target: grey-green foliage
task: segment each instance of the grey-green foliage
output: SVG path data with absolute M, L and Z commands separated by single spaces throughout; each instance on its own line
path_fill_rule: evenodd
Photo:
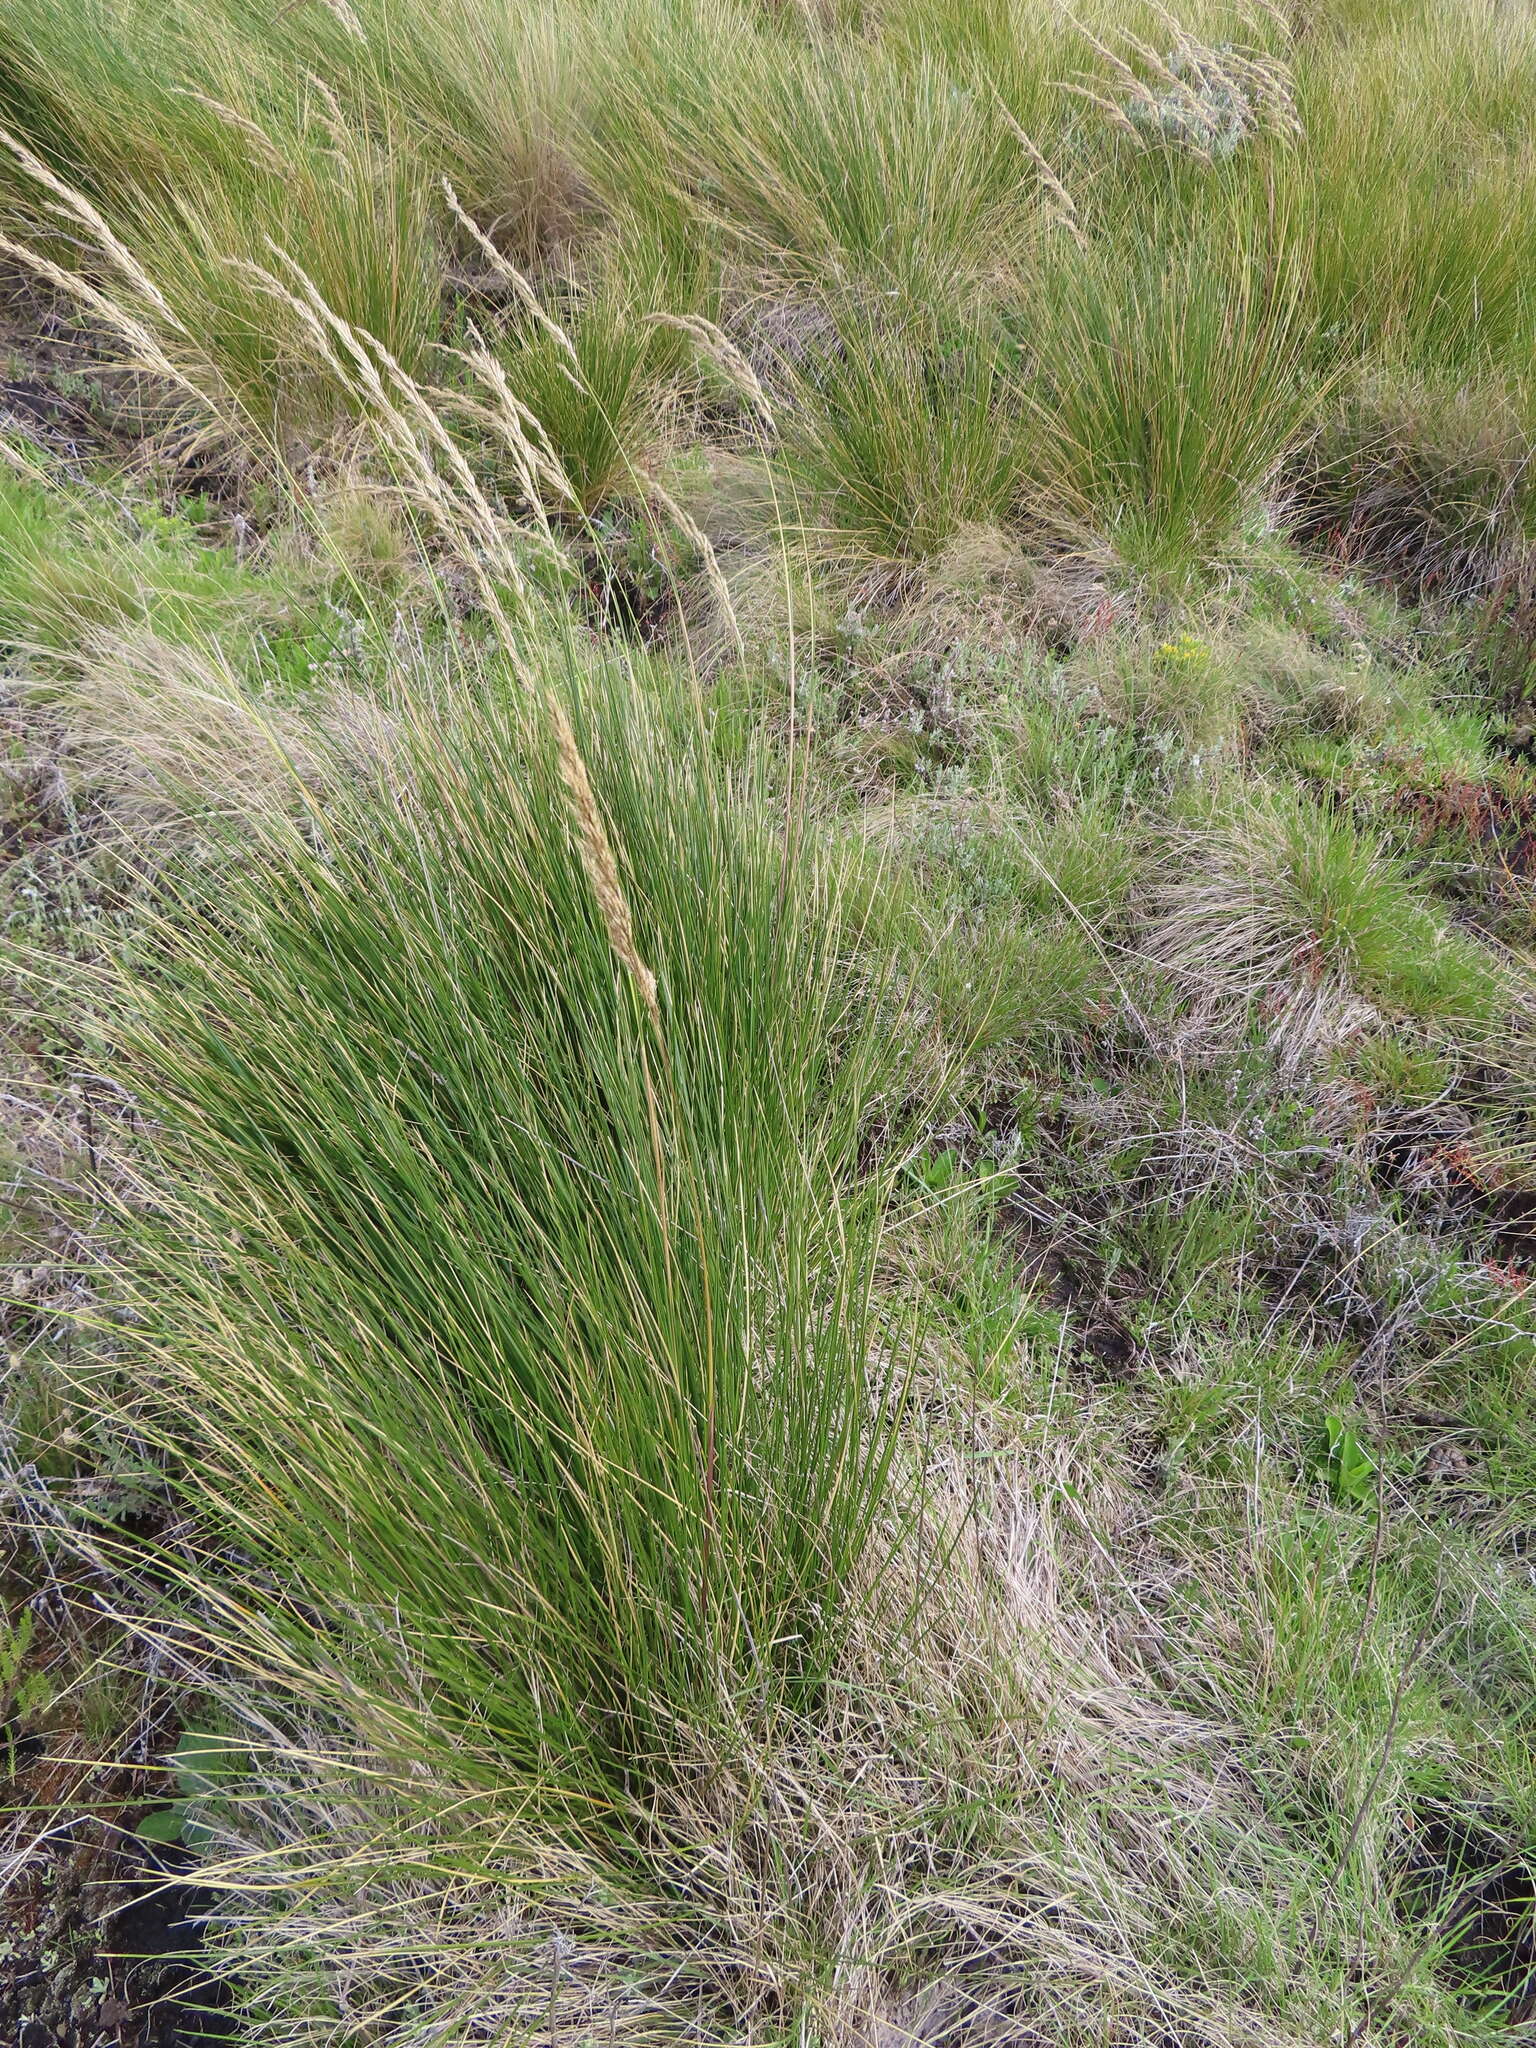
M 1217 61 L 1202 67 L 1188 51 L 1175 50 L 1165 59 L 1170 84 L 1149 98 L 1131 97 L 1124 107 L 1133 123 L 1149 138 L 1187 147 L 1215 159 L 1229 158 L 1260 126 L 1260 111 L 1253 92 L 1220 67 L 1220 59 L 1231 46 L 1218 44 L 1210 54 Z

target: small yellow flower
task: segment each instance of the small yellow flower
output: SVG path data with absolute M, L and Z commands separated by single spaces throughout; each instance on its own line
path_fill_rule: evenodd
M 1163 642 L 1157 651 L 1159 658 L 1167 661 L 1183 663 L 1196 663 L 1208 660 L 1211 652 L 1209 645 L 1196 635 L 1185 632 L 1177 640 Z

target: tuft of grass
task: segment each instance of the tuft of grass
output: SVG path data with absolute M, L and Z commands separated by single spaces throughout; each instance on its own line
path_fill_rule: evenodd
M 1228 824 L 1197 848 L 1192 840 L 1164 888 L 1151 950 L 1194 989 L 1245 1004 L 1282 1008 L 1297 990 L 1337 982 L 1391 1013 L 1481 1035 L 1495 1028 L 1506 1010 L 1509 990 L 1496 958 L 1474 939 L 1446 928 L 1404 870 L 1372 833 L 1342 812 L 1280 786 L 1243 800 Z
M 315 0 L 274 19 L 251 0 L 224 0 L 259 46 L 291 46 L 298 63 L 334 81 L 354 120 L 366 130 L 407 136 L 409 153 L 433 179 L 447 177 L 476 221 L 516 263 L 532 264 L 580 239 L 595 207 L 580 159 L 591 94 L 590 54 L 612 30 L 602 6 L 489 8 L 479 0 L 356 0 L 342 13 Z
M 643 497 L 691 353 L 685 335 L 672 322 L 698 311 L 704 285 L 697 265 L 679 271 L 664 245 L 637 229 L 587 258 L 579 270 L 545 282 L 545 297 L 553 311 L 536 318 L 526 316 L 495 346 L 494 357 L 514 398 L 529 413 L 533 432 L 552 457 L 571 495 L 550 508 L 589 516 L 616 494 Z
M 1304 428 L 1317 391 L 1302 378 L 1309 332 L 1300 268 L 1284 241 L 1240 212 L 1172 246 L 1154 222 L 1128 222 L 1109 243 L 1079 250 L 1058 241 L 1022 313 L 1024 346 L 1036 367 L 1030 401 L 1038 441 L 1031 477 L 1033 510 L 1046 526 L 1066 523 L 1112 549 L 1134 570 L 1178 580 L 1203 563 L 1231 551 L 1260 512 L 1263 493 Z
M 1325 346 L 1382 351 L 1419 374 L 1523 365 L 1532 307 L 1530 164 L 1532 86 L 1536 81 L 1536 34 L 1525 10 L 1509 10 L 1493 21 L 1475 9 L 1456 3 L 1354 38 L 1343 53 L 1328 51 L 1308 74 L 1302 114 L 1310 137 L 1307 161 L 1318 332 Z
M 451 700 L 401 709 L 394 744 L 369 771 L 330 787 L 321 847 L 274 819 L 225 871 L 215 903 L 189 877 L 113 1005 L 122 1072 L 158 1123 L 141 1236 L 146 1426 L 173 1456 L 176 1487 L 201 1530 L 207 1569 L 237 1544 L 244 1651 L 267 1641 L 272 1682 L 341 1711 L 414 1770 L 428 1757 L 451 1778 L 540 1811 L 574 1838 L 642 1832 L 647 1793 L 692 1731 L 814 1697 L 829 1670 L 882 1498 L 893 1436 L 870 1419 L 898 1388 L 872 1372 L 869 1205 L 848 1178 L 881 1063 L 831 966 L 839 931 L 826 875 L 787 854 L 755 812 L 747 786 L 719 787 L 682 714 L 648 711 L 622 671 L 584 681 L 560 677 L 612 841 L 637 948 L 657 978 L 655 1017 L 620 971 L 570 820 L 567 770 L 541 716 L 493 674 Z
M 268 149 L 253 144 L 230 160 L 198 165 L 166 190 L 137 197 L 123 210 L 124 236 L 162 294 L 176 325 L 164 337 L 174 360 L 182 353 L 176 329 L 193 339 L 192 361 L 205 360 L 221 398 L 261 439 L 289 447 L 323 437 L 348 418 L 347 390 L 318 371 L 269 276 L 287 285 L 289 264 L 304 272 L 337 315 L 378 340 L 410 372 L 422 370 L 439 325 L 440 259 L 428 186 L 419 165 L 393 141 L 381 141 L 345 122 L 332 96 L 317 86 L 266 128 Z
M 0 0 L 0 109 L 18 137 L 0 206 L 78 321 L 65 339 L 17 296 L 6 406 L 57 458 L 0 492 L 7 925 L 85 961 L 3 1031 L 7 1244 L 7 1339 L 22 1360 L 0 1444 L 7 1497 L 212 1707 L 190 1725 L 239 1761 L 177 1798 L 250 2030 L 275 2048 L 494 2040 L 1292 2048 L 1375 2037 L 1489 2048 L 1530 2001 L 1532 1353 L 1530 510 L 1530 11 L 1463 0 L 1313 0 L 1243 18 L 1222 1 L 1055 0 L 214 0 Z M 96 342 L 143 378 L 143 418 L 263 449 L 262 465 L 167 434 L 105 486 L 74 476 L 69 372 Z M 218 498 L 174 517 L 137 500 L 134 476 L 187 485 Z M 667 558 L 701 565 L 674 606 Z M 626 617 L 653 652 L 614 656 Z
M 1360 562 L 1410 600 L 1455 601 L 1489 589 L 1505 576 L 1516 575 L 1528 555 L 1533 524 L 1532 454 L 1527 407 L 1518 389 L 1501 380 L 1426 378 L 1377 362 L 1340 391 L 1297 456 L 1288 479 L 1292 519 L 1315 545 L 1341 562 Z
M 51 33 L 48 7 L 24 0 L 33 15 L 24 76 L 31 91 L 53 108 L 55 167 L 20 138 L 5 151 L 6 185 L 44 253 L 80 278 L 79 294 L 93 313 L 107 314 L 134 368 L 155 370 L 212 409 L 216 424 L 261 448 L 297 455 L 347 421 L 348 391 L 305 349 L 284 295 L 296 265 L 347 324 L 374 336 L 410 373 L 420 369 L 440 327 L 441 253 L 429 175 L 394 127 L 370 128 L 349 117 L 333 88 L 312 72 L 293 78 L 215 19 L 201 47 L 180 16 L 163 25 L 152 47 L 147 91 L 137 90 L 133 19 L 103 0 L 83 49 L 101 63 L 78 61 L 70 33 Z M 114 130 L 110 144 L 92 146 L 97 122 Z
M 596 129 L 597 173 L 602 189 L 623 204 L 705 233 L 782 284 L 867 284 L 896 293 L 915 309 L 931 298 L 966 297 L 1028 242 L 1037 209 L 1019 201 L 1033 174 L 991 95 L 924 53 L 908 61 L 881 43 L 836 36 L 795 45 L 744 23 L 732 34 L 702 9 L 640 18 L 640 33 L 619 42 L 610 63 L 606 116 Z
M 970 528 L 996 524 L 1012 512 L 1031 431 L 1003 334 L 995 322 L 980 321 L 951 329 L 931 318 L 894 323 L 875 314 L 851 311 L 838 322 L 836 339 L 825 354 L 794 375 L 795 404 L 784 453 L 807 517 L 824 550 L 854 564 L 916 562 L 939 556 Z

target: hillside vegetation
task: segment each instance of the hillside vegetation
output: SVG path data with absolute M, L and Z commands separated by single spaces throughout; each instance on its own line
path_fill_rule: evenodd
M 1536 2038 L 1536 19 L 1528 0 L 1186 0 L 600 0 L 0 0 L 0 628 L 5 756 L 3 1573 L 0 1577 L 0 2014 L 22 2044 L 461 2047 L 1490 2048 Z

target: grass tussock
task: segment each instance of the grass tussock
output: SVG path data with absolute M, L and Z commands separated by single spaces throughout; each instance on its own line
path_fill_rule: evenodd
M 853 312 L 841 323 L 824 359 L 814 359 L 795 377 L 795 415 L 790 431 L 789 467 L 820 547 L 857 562 L 888 563 L 938 557 L 970 528 L 999 524 L 1012 512 L 1021 486 L 1029 428 L 1002 331 L 962 328 L 951 334 L 927 320 L 897 326 Z
M 867 1265 L 851 1190 L 833 1203 L 879 1080 L 867 1035 L 846 1017 L 824 960 L 838 923 L 784 892 L 818 884 L 787 871 L 766 827 L 738 824 L 705 782 L 660 773 L 661 720 L 618 698 L 624 677 L 593 685 L 575 717 L 634 911 L 633 938 L 659 989 L 654 1020 L 613 950 L 611 906 L 593 900 L 557 750 L 505 690 L 475 714 L 418 726 L 408 713 L 350 795 L 332 786 L 323 853 L 280 830 L 224 878 L 216 908 L 183 903 L 161 927 L 162 957 L 125 992 L 121 1024 L 147 1091 L 154 1073 L 169 1142 L 151 1181 L 149 1240 L 186 1249 L 145 1301 L 160 1370 L 147 1413 L 180 1444 L 193 1494 L 208 1503 L 210 1540 L 246 1547 L 258 1578 L 277 1563 L 314 1611 L 307 1654 L 271 1600 L 268 1625 L 317 1674 L 331 1628 L 361 1623 L 358 1667 L 335 1675 L 343 1693 L 384 1683 L 365 1616 L 384 1617 L 422 1673 L 419 1712 L 386 1691 L 376 1711 L 485 1774 L 524 1784 L 568 1827 L 636 1822 L 625 1778 L 706 1717 L 721 1684 L 800 1694 L 820 1681 L 891 1449 L 867 1409 L 900 1393 L 871 1380 Z M 237 1298 L 207 1255 L 235 1239 L 264 1246 L 265 1267 L 242 1257 Z M 370 1072 L 380 1084 L 375 1110 L 359 1117 L 357 1088 Z M 825 1294 L 818 1278 L 834 1248 L 841 1279 Z
M 1448 931 L 1381 845 L 1346 816 L 1320 811 L 1287 792 L 1246 804 L 1226 834 L 1202 844 L 1206 872 L 1183 866 L 1169 887 L 1155 943 L 1158 953 L 1195 987 L 1245 1001 L 1280 1000 L 1288 984 L 1336 982 L 1402 1016 L 1436 1018 L 1467 1030 L 1491 1027 L 1499 1017 L 1501 977 L 1494 958 L 1467 937 Z

